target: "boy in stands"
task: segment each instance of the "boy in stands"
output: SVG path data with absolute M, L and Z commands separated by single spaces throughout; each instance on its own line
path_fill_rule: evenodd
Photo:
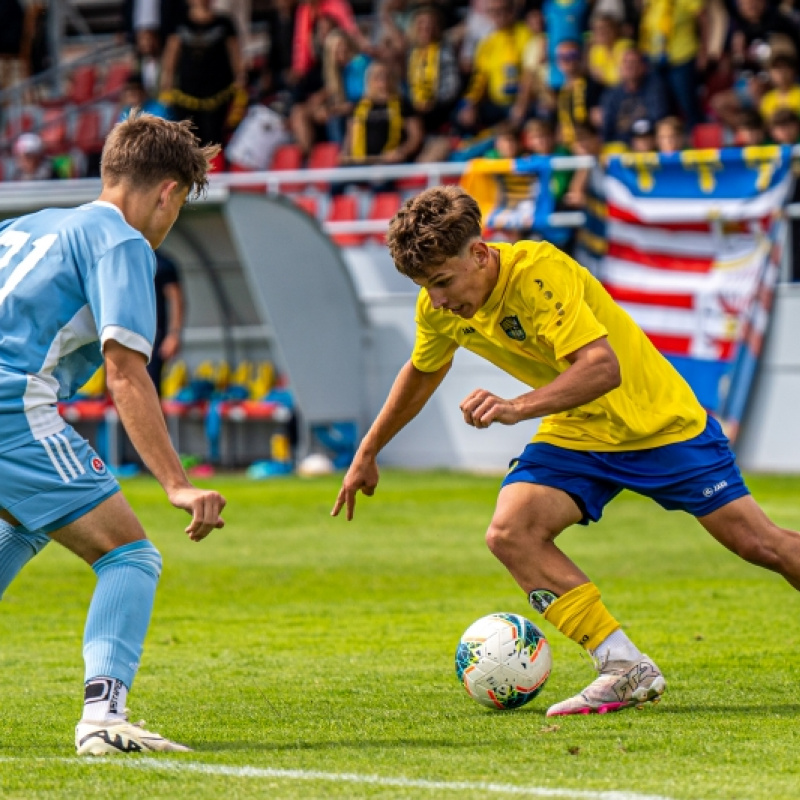
M 344 506 L 351 520 L 358 491 L 371 497 L 380 479 L 376 458 L 384 446 L 419 412 L 445 377 L 458 346 L 471 350 L 535 389 L 509 400 L 475 388 L 459 406 L 466 424 L 479 428 L 541 418 L 540 428 L 505 476 L 487 536 L 488 546 L 525 592 L 533 608 L 591 654 L 600 675 L 583 691 L 549 708 L 548 716 L 609 712 L 659 699 L 667 685 L 659 667 L 636 647 L 604 605 L 597 587 L 556 545 L 556 538 L 567 526 L 599 520 L 604 506 L 625 488 L 650 496 L 666 509 L 692 513 L 713 537 L 744 559 L 782 574 L 791 585 L 800 589 L 800 535 L 772 523 L 749 494 L 718 423 L 703 410 L 689 386 L 589 272 L 548 242 L 489 245 L 481 239 L 481 216 L 476 201 L 457 187 L 433 188 L 408 201 L 391 222 L 386 240 L 397 268 L 421 287 L 416 311 L 417 336 L 411 359 L 402 367 L 380 413 L 360 445 L 331 512 L 335 517 Z

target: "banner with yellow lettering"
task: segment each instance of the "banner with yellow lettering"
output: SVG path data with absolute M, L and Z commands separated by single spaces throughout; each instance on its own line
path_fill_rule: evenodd
M 598 225 L 597 213 L 590 214 L 586 227 L 593 235 L 579 237 L 591 266 L 608 291 L 631 315 L 692 386 L 702 403 L 721 419 L 730 437 L 735 439 L 761 349 L 779 269 L 782 213 L 792 185 L 791 148 L 771 146 L 736 149 L 686 151 L 672 155 L 628 154 L 610 156 L 598 181 L 601 188 L 593 211 L 604 214 L 604 225 Z M 590 253 L 588 245 L 604 240 L 603 254 Z

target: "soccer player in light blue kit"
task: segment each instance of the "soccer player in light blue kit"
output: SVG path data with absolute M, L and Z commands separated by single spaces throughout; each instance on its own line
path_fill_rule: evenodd
M 121 492 L 118 483 L 92 448 L 58 414 L 56 402 L 71 396 L 104 363 L 108 387 L 129 438 L 174 505 L 193 516 L 185 531 L 196 542 L 224 524 L 220 516 L 226 500 L 218 493 L 191 485 L 171 444 L 153 383 L 146 370 L 155 333 L 154 252 L 168 233 L 188 196 L 205 190 L 209 160 L 220 148 L 200 147 L 187 122 L 176 123 L 141 114 L 117 125 L 107 139 L 102 156 L 102 191 L 97 201 L 73 209 L 49 209 L 0 223 L 0 596 L 24 565 L 53 539 L 89 563 L 98 577 L 84 633 L 85 686 L 83 715 L 75 733 L 78 754 L 185 750 L 189 749 L 128 721 L 124 703 L 139 665 L 162 561 Z

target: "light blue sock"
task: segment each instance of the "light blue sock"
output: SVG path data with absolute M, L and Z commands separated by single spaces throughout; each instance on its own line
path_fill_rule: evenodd
M 97 560 L 92 567 L 99 579 L 90 605 L 84 636 L 83 651 L 85 663 L 85 681 L 102 676 L 116 678 L 130 689 L 138 667 L 152 610 L 155 592 L 161 570 L 161 556 L 153 544 L 147 540 L 141 540 L 117 548 Z
M 4 593 L 7 587 L 26 564 L 50 542 L 50 537 L 40 532 L 31 532 L 21 526 L 15 527 L 0 518 L 0 598 Z

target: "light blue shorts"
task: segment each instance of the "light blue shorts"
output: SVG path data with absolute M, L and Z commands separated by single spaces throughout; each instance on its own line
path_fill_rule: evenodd
M 120 489 L 118 482 L 86 440 L 75 432 L 70 425 L 58 433 L 0 454 L 0 507 L 15 517 L 28 530 L 50 533 L 81 517 Z

